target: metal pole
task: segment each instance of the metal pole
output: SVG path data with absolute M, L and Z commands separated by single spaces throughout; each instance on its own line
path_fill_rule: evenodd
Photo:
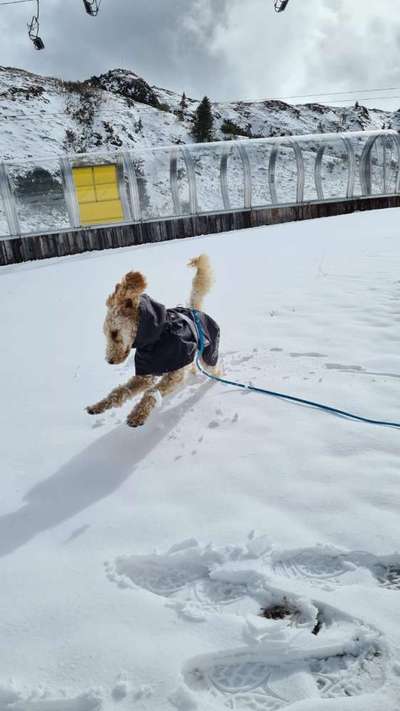
M 196 215 L 198 212 L 197 187 L 195 168 L 193 158 L 190 151 L 185 147 L 182 150 L 182 154 L 186 167 L 189 185 L 189 195 L 190 211 L 192 215 Z
M 122 156 L 124 171 L 127 178 L 128 190 L 130 201 L 130 206 L 133 220 L 137 222 L 141 221 L 142 217 L 138 184 L 137 177 L 132 157 L 129 153 L 125 152 Z
M 3 203 L 9 231 L 9 235 L 20 235 L 20 226 L 13 192 L 11 186 L 6 166 L 4 163 L 0 163 L 0 193 Z
M 272 205 L 278 204 L 278 198 L 276 188 L 276 164 L 280 146 L 280 143 L 273 146 L 271 152 L 268 167 L 268 181 L 271 198 Z
M 242 164 L 243 170 L 244 196 L 244 209 L 251 209 L 252 199 L 252 189 L 251 170 L 251 166 L 247 150 L 245 145 L 240 141 L 235 144 L 237 145 Z
M 231 152 L 231 146 L 227 145 L 223 147 L 220 163 L 220 184 L 224 210 L 229 211 L 231 210 L 231 205 L 228 186 L 227 173 L 227 169 L 228 159 Z
M 360 163 L 360 180 L 362 192 L 363 196 L 367 196 L 371 195 L 372 188 L 371 173 L 371 153 L 376 141 L 378 137 L 377 136 L 373 136 L 368 139 L 366 144 L 362 152 Z
M 294 139 L 289 139 L 289 143 L 293 148 L 295 155 L 297 171 L 297 179 L 296 200 L 298 204 L 303 203 L 304 201 L 304 192 L 305 178 L 304 161 L 302 151 L 298 143 Z
M 72 165 L 68 156 L 63 156 L 59 161 L 64 189 L 64 195 L 71 227 L 76 228 L 80 227 L 80 215 L 79 206 L 76 195 L 74 180 L 73 181 Z
M 170 151 L 170 186 L 174 209 L 174 215 L 178 216 L 182 213 L 180 200 L 179 197 L 178 181 L 177 176 L 177 151 L 175 148 Z
M 355 170 L 356 164 L 354 148 L 353 147 L 350 140 L 347 138 L 342 137 L 342 140 L 346 148 L 347 153 L 348 167 L 348 182 L 347 186 L 346 197 L 349 199 L 354 196 L 355 176 Z

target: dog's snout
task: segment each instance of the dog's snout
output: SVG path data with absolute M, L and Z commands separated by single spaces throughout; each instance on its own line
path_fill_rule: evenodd
M 114 359 L 112 358 L 108 358 L 107 361 L 109 364 L 114 364 Z

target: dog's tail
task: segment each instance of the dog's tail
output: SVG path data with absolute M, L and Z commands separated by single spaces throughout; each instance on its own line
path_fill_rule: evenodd
M 213 274 L 209 258 L 206 254 L 201 254 L 201 255 L 192 259 L 188 262 L 188 266 L 195 268 L 196 272 L 192 282 L 192 286 L 189 304 L 190 308 L 201 310 L 204 297 L 210 290 L 214 282 Z

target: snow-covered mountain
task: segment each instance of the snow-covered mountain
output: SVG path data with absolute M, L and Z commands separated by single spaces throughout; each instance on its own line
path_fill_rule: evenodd
M 84 152 L 94 150 L 133 149 L 138 143 L 140 146 L 192 142 L 191 131 L 194 113 L 200 101 L 188 98 L 182 112 L 180 104 L 181 94 L 151 85 L 130 70 L 116 69 L 82 82 L 70 82 L 51 77 L 43 77 L 20 69 L 0 67 L 0 159 L 27 158 L 34 156 L 53 156 L 65 152 Z M 340 131 L 365 130 L 386 127 L 400 128 L 400 110 L 394 113 L 363 107 L 332 107 L 316 104 L 291 105 L 275 99 L 255 102 L 243 101 L 227 103 L 213 102 L 214 138 L 218 140 L 241 136 L 262 137 Z

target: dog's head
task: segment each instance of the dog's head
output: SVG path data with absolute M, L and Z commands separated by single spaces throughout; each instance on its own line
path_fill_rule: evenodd
M 128 356 L 137 333 L 139 321 L 139 308 L 140 296 L 146 288 L 146 280 L 140 272 L 129 272 L 115 287 L 114 291 L 106 300 L 107 312 L 103 328 L 106 338 L 106 361 L 111 364 L 121 364 Z

